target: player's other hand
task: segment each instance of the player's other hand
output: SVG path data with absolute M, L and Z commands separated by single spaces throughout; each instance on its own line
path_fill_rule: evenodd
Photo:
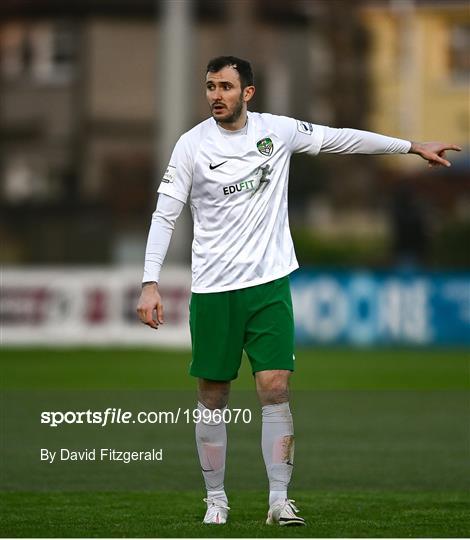
M 409 152 L 419 155 L 429 163 L 429 167 L 442 166 L 450 167 L 451 163 L 446 159 L 445 152 L 448 150 L 461 151 L 461 147 L 453 144 L 449 144 L 438 142 L 426 142 L 422 143 L 416 142 L 412 142 Z
M 149 283 L 143 285 L 141 294 L 137 306 L 137 313 L 141 322 L 155 329 L 158 329 L 159 325 L 164 324 L 163 307 L 162 299 L 160 295 L 157 283 Z

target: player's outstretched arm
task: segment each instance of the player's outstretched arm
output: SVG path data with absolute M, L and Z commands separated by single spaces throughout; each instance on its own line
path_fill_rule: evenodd
M 137 311 L 140 321 L 152 328 L 157 329 L 159 325 L 164 323 L 163 302 L 158 287 L 158 283 L 154 282 L 147 282 L 142 284 L 142 291 L 137 306 Z M 156 313 L 156 319 L 154 319 L 154 310 Z
M 400 154 L 413 153 L 419 155 L 428 162 L 430 166 L 444 166 L 449 167 L 450 163 L 445 156 L 445 151 L 450 150 L 461 151 L 460 147 L 454 144 L 450 144 L 439 142 L 412 142 L 372 132 L 347 128 L 333 128 L 326 126 L 321 126 L 323 133 L 323 138 L 320 151 L 328 153 L 351 154 Z
M 442 166 L 450 167 L 451 163 L 446 158 L 445 152 L 448 150 L 461 151 L 460 147 L 456 145 L 438 142 L 426 142 L 422 143 L 418 142 L 412 142 L 409 153 L 416 154 L 428 161 L 429 167 Z

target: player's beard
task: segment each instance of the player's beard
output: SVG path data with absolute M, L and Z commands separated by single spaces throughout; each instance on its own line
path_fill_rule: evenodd
M 214 118 L 218 123 L 222 123 L 226 124 L 235 123 L 240 117 L 242 113 L 243 109 L 244 102 L 243 100 L 242 93 L 240 93 L 240 97 L 238 102 L 237 102 L 233 111 L 231 115 L 225 118 Z

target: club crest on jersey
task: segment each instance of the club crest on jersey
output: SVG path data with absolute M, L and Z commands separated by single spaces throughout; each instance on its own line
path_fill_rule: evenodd
M 256 143 L 258 151 L 262 154 L 266 156 L 270 156 L 272 154 L 273 150 L 273 143 L 271 139 L 272 138 L 267 137 L 260 140 Z

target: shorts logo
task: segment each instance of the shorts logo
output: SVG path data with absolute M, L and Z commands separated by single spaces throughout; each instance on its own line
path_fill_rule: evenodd
M 173 183 L 176 175 L 176 167 L 171 165 L 169 165 L 166 170 L 163 176 L 162 182 L 167 183 Z
M 266 156 L 270 156 L 272 154 L 273 150 L 273 143 L 271 139 L 272 138 L 267 137 L 260 140 L 256 143 L 258 151 L 262 154 Z
M 308 135 L 312 135 L 314 129 L 312 124 L 308 122 L 297 120 L 297 130 L 302 133 Z

